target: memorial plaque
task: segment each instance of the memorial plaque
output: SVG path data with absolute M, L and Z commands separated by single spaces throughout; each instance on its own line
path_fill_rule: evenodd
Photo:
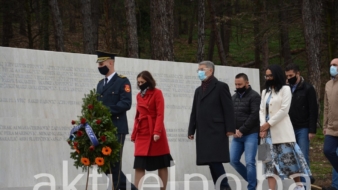
M 54 178 L 55 186 L 64 189 L 73 185 L 77 187 L 84 187 L 86 180 L 85 173 L 73 167 L 73 162 L 70 158 L 70 149 L 66 141 L 72 127 L 71 120 L 76 119 L 81 110 L 82 98 L 92 89 L 96 88 L 97 82 L 104 77 L 97 71 L 96 56 L 92 55 L 0 47 L 0 161 L 1 165 L 0 178 L 0 189 L 51 189 Z M 187 139 L 187 131 L 194 91 L 201 83 L 197 76 L 197 64 L 139 59 L 116 57 L 115 62 L 115 68 L 118 73 L 127 76 L 131 82 L 133 102 L 128 114 L 129 132 L 132 132 L 136 106 L 136 95 L 138 91 L 136 87 L 136 75 L 143 70 L 151 71 L 159 87 L 163 92 L 165 100 L 165 122 L 171 153 L 175 161 L 175 172 L 171 171 L 171 179 L 177 188 L 182 187 L 185 174 L 199 173 L 211 180 L 209 168 L 205 166 L 197 167 L 196 162 L 195 142 Z M 229 84 L 232 95 L 234 91 L 234 76 L 241 72 L 246 73 L 249 77 L 251 85 L 254 90 L 259 91 L 259 71 L 255 69 L 221 66 L 216 66 L 215 73 L 216 78 Z M 134 177 L 133 163 L 134 159 L 134 145 L 130 140 L 130 134 L 126 139 L 123 155 L 123 170 L 133 181 Z M 98 189 L 106 189 L 106 180 L 104 173 L 97 183 L 101 184 Z M 225 164 L 226 172 L 236 174 L 229 164 Z M 90 183 L 96 183 L 92 178 Z M 42 185 L 47 182 L 51 185 Z M 195 181 L 201 180 L 194 177 Z

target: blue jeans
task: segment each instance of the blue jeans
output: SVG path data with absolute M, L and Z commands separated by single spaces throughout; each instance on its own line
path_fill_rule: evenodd
M 256 161 L 255 159 L 257 151 L 258 143 L 258 133 L 255 133 L 247 135 L 240 137 L 242 138 L 233 138 L 230 151 L 230 163 L 239 174 L 248 182 L 248 186 L 247 189 L 250 190 L 255 190 L 257 184 L 256 171 Z M 246 166 L 243 165 L 240 161 L 243 151 L 245 155 L 245 160 Z
M 307 128 L 299 128 L 301 129 L 296 129 L 294 130 L 296 139 L 296 141 L 302 152 L 306 161 L 308 166 L 310 167 L 309 158 L 309 145 L 310 143 L 308 135 L 309 133 L 309 129 Z
M 336 187 L 334 188 L 338 189 L 338 172 L 333 169 L 332 178 L 332 185 L 330 186 Z M 338 156 L 338 153 L 337 154 Z
M 217 181 L 220 176 L 226 173 L 222 163 L 218 163 L 214 162 L 216 163 L 209 163 L 209 166 L 212 178 L 215 185 Z M 228 180 L 226 176 L 221 182 L 221 187 L 229 187 Z
M 337 173 L 338 171 L 338 157 L 337 153 L 338 143 L 338 137 L 329 135 L 325 135 L 324 143 L 324 147 L 323 150 L 326 157 L 329 161 L 333 167 L 336 171 Z
M 120 144 L 121 144 L 121 148 L 119 154 L 119 158 L 118 162 L 117 162 L 111 166 L 111 170 L 113 174 L 113 181 L 114 189 L 127 190 L 127 184 L 131 182 L 127 181 L 125 174 L 122 171 L 122 160 L 123 148 L 126 134 L 117 134 L 117 138 Z M 132 184 L 130 184 L 131 188 L 131 190 L 137 190 L 137 188 Z M 109 174 L 110 172 L 111 171 L 107 171 L 106 174 Z M 129 190 L 129 187 L 128 189 Z
M 331 186 L 337 189 L 338 189 L 338 170 L 337 172 L 334 168 L 332 171 L 332 185 Z M 338 148 L 337 146 L 336 153 L 338 157 Z

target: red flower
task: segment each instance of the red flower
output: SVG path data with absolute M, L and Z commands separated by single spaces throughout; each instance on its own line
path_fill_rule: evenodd
M 88 109 L 92 110 L 93 109 L 93 105 L 89 104 L 91 105 L 88 105 Z
M 76 123 L 76 121 L 72 120 L 71 123 L 73 125 L 77 124 Z
M 90 152 L 91 151 L 94 151 L 95 149 L 95 147 L 93 145 L 89 147 Z
M 79 137 L 83 135 L 83 132 L 79 130 L 78 132 L 77 130 L 77 136 L 79 136 Z
M 96 119 L 96 124 L 100 125 L 101 124 L 101 120 L 99 118 L 97 121 Z
M 78 142 L 75 142 L 73 143 L 76 148 L 78 146 Z
M 100 137 L 101 141 L 104 142 L 106 141 L 106 135 L 105 137 L 104 135 Z
M 81 118 L 81 124 L 85 124 L 86 123 L 86 119 L 85 118 Z

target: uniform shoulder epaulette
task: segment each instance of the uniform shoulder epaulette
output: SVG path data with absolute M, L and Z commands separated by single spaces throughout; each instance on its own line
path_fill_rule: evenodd
M 126 76 L 119 74 L 117 75 L 121 78 L 126 78 Z

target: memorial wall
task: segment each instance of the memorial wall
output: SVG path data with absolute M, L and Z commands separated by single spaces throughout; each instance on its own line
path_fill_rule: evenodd
M 15 189 L 41 189 L 51 186 L 53 179 L 57 187 L 83 186 L 86 181 L 85 173 L 73 167 L 73 161 L 69 157 L 71 151 L 66 141 L 72 128 L 71 121 L 77 118 L 81 110 L 82 98 L 92 89 L 96 88 L 97 82 L 104 77 L 97 71 L 96 56 L 92 55 L 11 48 L 0 47 L 0 161 L 1 165 L 0 176 L 0 190 Z M 175 182 L 182 182 L 185 174 L 199 173 L 205 175 L 207 179 L 211 180 L 208 167 L 196 167 L 195 142 L 187 139 L 187 131 L 194 90 L 201 84 L 197 76 L 198 64 L 115 57 L 115 68 L 118 73 L 127 76 L 131 82 L 133 102 L 131 109 L 128 113 L 129 132 L 132 132 L 133 122 L 136 106 L 135 96 L 138 92 L 136 85 L 136 75 L 145 69 L 151 72 L 158 84 L 158 88 L 162 90 L 165 98 L 165 122 L 171 153 L 175 161 L 175 172 L 171 171 L 171 177 L 175 177 Z M 221 66 L 216 66 L 215 75 L 221 81 L 227 82 L 233 95 L 234 91 L 234 76 L 241 72 L 246 73 L 254 90 L 259 91 L 259 71 L 255 69 Z M 134 170 L 132 170 L 134 145 L 130 141 L 130 134 L 126 139 L 123 155 L 123 171 L 134 180 Z M 102 175 L 101 179 L 97 179 L 101 189 L 105 189 L 106 178 Z M 227 172 L 236 174 L 229 164 L 225 164 Z M 96 182 L 91 179 L 90 183 Z

